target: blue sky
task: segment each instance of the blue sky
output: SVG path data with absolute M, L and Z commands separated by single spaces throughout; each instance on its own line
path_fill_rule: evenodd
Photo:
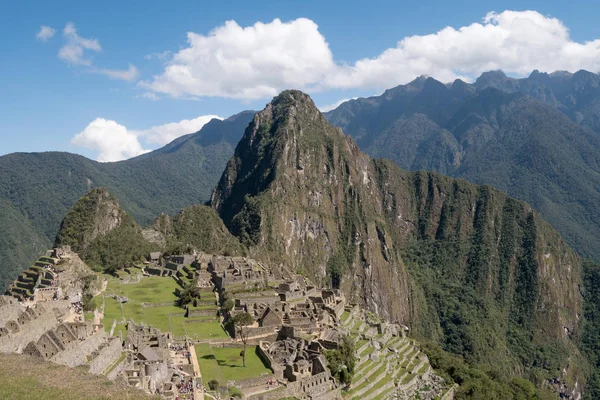
M 563 2 L 469 1 L 454 2 L 346 1 L 299 1 L 161 2 L 145 1 L 59 2 L 4 2 L 0 16 L 0 94 L 0 155 L 20 151 L 69 151 L 106 161 L 126 158 L 158 147 L 204 122 L 201 116 L 228 116 L 245 109 L 261 109 L 279 89 L 298 88 L 309 92 L 321 108 L 346 98 L 372 95 L 426 73 L 446 82 L 458 77 L 471 79 L 484 70 L 500 68 L 515 76 L 522 76 L 535 68 L 550 72 L 555 69 L 600 71 L 600 42 L 586 43 L 600 38 L 598 19 L 600 4 L 593 2 L 583 7 L 573 7 Z M 37 39 L 42 26 L 48 27 Z M 409 37 L 401 47 L 397 42 Z

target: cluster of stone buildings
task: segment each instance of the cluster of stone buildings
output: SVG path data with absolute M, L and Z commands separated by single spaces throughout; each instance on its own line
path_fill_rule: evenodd
M 0 352 L 25 354 L 56 363 L 72 367 L 87 366 L 89 371 L 96 374 L 103 373 L 114 361 L 120 357 L 122 351 L 121 340 L 107 335 L 101 324 L 95 324 L 89 321 L 83 322 L 74 322 L 76 312 L 72 303 L 68 300 L 61 300 L 35 303 L 31 305 L 25 305 L 13 297 L 3 296 L 0 299 Z
M 206 313 L 216 314 L 216 307 L 208 309 L 203 302 L 215 304 L 215 292 L 222 306 L 226 297 L 234 300 L 234 308 L 221 314 L 223 324 L 239 313 L 249 313 L 255 322 L 244 328 L 251 343 L 257 345 L 257 353 L 282 387 L 276 395 L 308 399 L 327 399 L 341 398 L 341 389 L 330 372 L 324 353 L 325 349 L 336 349 L 348 332 L 339 321 L 347 306 L 344 296 L 338 290 L 318 288 L 303 277 L 291 274 L 285 279 L 277 279 L 260 262 L 242 257 L 229 257 L 204 254 L 164 256 L 160 253 L 151 253 L 142 270 L 143 274 L 172 278 L 182 283 L 184 278 L 200 287 L 208 296 L 200 300 L 197 309 L 188 309 L 189 316 L 202 317 Z M 0 352 L 21 353 L 73 367 L 85 365 L 91 373 L 107 375 L 110 379 L 122 379 L 132 386 L 172 399 L 183 393 L 190 394 L 202 390 L 197 363 L 186 343 L 177 343 L 170 333 L 164 333 L 154 327 L 139 325 L 131 320 L 127 322 L 126 337 L 109 337 L 102 325 L 83 321 L 75 299 L 66 300 L 54 282 L 59 276 L 54 269 L 62 258 L 71 256 L 70 249 L 56 249 L 36 266 L 41 271 L 27 271 L 11 286 L 10 297 L 0 296 Z M 365 323 L 364 337 L 384 334 L 403 336 L 400 328 L 392 332 L 389 327 Z M 235 345 L 236 329 L 230 329 L 231 339 L 214 345 Z M 23 284 L 35 284 L 24 289 Z M 26 295 L 14 288 L 26 290 Z
M 129 385 L 146 390 L 147 392 L 159 394 L 170 399 L 178 395 L 183 387 L 199 390 L 199 385 L 197 381 L 197 374 L 192 365 L 191 355 L 187 350 L 187 344 L 173 344 L 173 339 L 169 333 L 163 333 L 159 329 L 149 326 L 139 325 L 130 320 L 127 325 L 127 335 L 125 339 L 124 346 L 127 356 L 119 367 L 118 372 L 122 375 Z M 186 389 L 187 393 L 192 392 Z
M 291 326 L 298 332 L 317 335 L 321 332 L 334 326 L 344 310 L 345 300 L 343 296 L 338 290 L 320 289 L 307 283 L 300 275 L 297 280 L 293 280 L 281 282 L 275 290 L 263 290 L 256 292 L 238 292 L 234 294 L 235 300 L 235 307 L 230 311 L 231 317 L 242 312 L 247 312 L 255 318 L 255 324 L 248 328 L 250 338 L 270 334 L 278 331 L 284 326 Z M 235 336 L 235 331 L 230 333 Z
M 267 366 L 273 370 L 276 379 L 286 381 L 285 390 L 285 395 L 302 399 L 321 399 L 326 400 L 340 398 L 340 389 L 330 371 L 326 360 L 323 354 L 323 347 L 318 340 L 308 342 L 305 338 L 296 337 L 294 328 L 290 326 L 283 326 L 274 342 L 260 341 L 258 349 L 259 354 Z

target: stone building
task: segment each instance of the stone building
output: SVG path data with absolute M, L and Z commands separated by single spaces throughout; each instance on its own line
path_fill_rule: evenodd
M 303 339 L 294 337 L 294 328 L 288 327 L 281 331 L 279 336 L 275 342 L 261 341 L 258 348 L 259 354 L 267 366 L 273 370 L 276 379 L 288 381 L 285 395 L 301 399 L 334 399 L 339 397 L 340 391 L 329 370 L 327 362 L 319 349 L 318 343 L 310 343 Z

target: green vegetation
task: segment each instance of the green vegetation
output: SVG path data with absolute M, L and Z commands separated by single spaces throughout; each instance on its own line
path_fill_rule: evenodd
M 57 365 L 34 358 L 22 355 L 0 354 L 0 398 L 14 400 L 108 400 L 112 399 L 135 400 L 147 400 L 152 399 L 159 400 L 156 396 L 148 395 L 138 389 L 122 384 L 110 381 L 104 377 L 89 374 L 80 369 Z
M 64 219 L 56 238 L 56 246 L 68 245 L 92 268 L 98 271 L 114 272 L 139 262 L 150 252 L 156 249 L 157 245 L 152 245 L 143 238 L 141 229 L 130 216 L 125 213 L 114 198 L 103 188 L 97 188 L 81 198 L 69 212 Z
M 349 336 L 345 335 L 339 348 L 334 350 L 326 350 L 324 354 L 329 364 L 329 367 L 337 381 L 344 385 L 349 385 L 352 381 L 352 377 L 354 373 L 356 360 L 354 356 L 355 348 L 353 341 Z
M 223 121 L 214 120 L 204 126 L 200 132 L 182 137 L 161 149 L 129 160 L 113 163 L 99 163 L 74 154 L 53 152 L 37 153 L 16 153 L 0 157 L 0 258 L 3 262 L 0 272 L 0 293 L 39 255 L 52 245 L 62 220 L 72 206 L 94 187 L 106 187 L 119 201 L 136 222 L 144 226 L 150 224 L 156 216 L 165 213 L 174 214 L 188 206 L 208 199 L 239 139 L 253 116 L 254 112 L 244 112 Z
M 178 296 L 177 303 L 180 307 L 184 307 L 192 303 L 196 300 L 200 299 L 202 294 L 201 288 L 195 285 L 195 283 L 189 283 L 182 290 L 178 290 Z
M 241 356 L 242 348 L 232 348 L 212 347 L 208 344 L 200 344 L 195 346 L 196 353 L 199 365 L 204 381 L 208 381 L 215 380 L 221 382 L 241 380 L 263 376 L 268 380 L 272 375 L 272 371 L 266 367 L 258 355 L 256 346 L 252 346 L 248 348 L 248 353 L 246 357 L 246 367 L 243 366 L 243 357 Z
M 141 230 L 129 216 L 125 215 L 123 221 L 119 227 L 97 238 L 82 254 L 85 262 L 92 268 L 98 271 L 114 272 L 137 263 L 144 259 L 151 251 L 155 251 L 158 246 L 150 243 L 145 240 L 141 234 Z
M 155 326 L 165 332 L 170 331 L 176 337 L 189 337 L 196 340 L 227 338 L 228 336 L 221 326 L 216 316 L 217 306 L 213 306 L 215 313 L 215 318 L 200 317 L 196 318 L 188 318 L 184 317 L 186 310 L 175 305 L 178 300 L 176 293 L 181 289 L 174 279 L 163 277 L 143 277 L 139 283 L 121 283 L 119 279 L 105 274 L 108 283 L 106 292 L 102 295 L 102 299 L 96 299 L 97 303 L 104 304 L 104 321 L 105 329 L 110 330 L 113 320 L 117 320 L 117 331 L 124 331 L 124 324 L 131 318 L 137 323 L 143 323 Z M 116 295 L 129 298 L 127 302 L 122 304 L 109 296 Z M 168 302 L 172 305 L 163 305 Z
M 329 121 L 354 138 L 363 151 L 374 157 L 390 159 L 406 170 L 430 170 L 482 184 L 491 185 L 529 203 L 545 217 L 580 254 L 600 261 L 600 249 L 597 245 L 597 238 L 600 234 L 600 194 L 597 189 L 600 185 L 600 121 L 597 103 L 599 95 L 598 76 L 583 70 L 566 79 L 545 76 L 545 80 L 537 77 L 514 80 L 497 71 L 484 74 L 472 85 L 460 81 L 449 87 L 431 78 L 419 78 L 412 82 L 389 90 L 379 96 L 348 101 L 336 109 L 325 114 Z
M 220 384 L 217 380 L 213 379 L 209 381 L 208 384 L 209 389 L 214 391 L 219 389 L 220 385 Z
M 248 331 L 246 327 L 253 324 L 255 322 L 253 317 L 249 313 L 245 312 L 237 313 L 231 320 L 231 324 L 232 323 L 236 332 L 236 337 L 240 338 L 243 344 L 243 349 L 241 353 L 242 356 L 243 366 L 246 367 L 246 355 L 248 336 Z
M 515 378 L 508 380 L 503 379 L 497 370 L 487 369 L 483 366 L 478 368 L 468 364 L 461 358 L 450 354 L 441 349 L 438 345 L 430 343 L 423 347 L 429 358 L 432 367 L 448 381 L 456 383 L 460 385 L 455 394 L 455 399 L 459 400 L 468 399 L 476 399 L 505 400 L 509 399 L 520 400 L 547 400 L 556 399 L 556 394 L 548 390 L 536 388 L 534 384 L 527 380 L 519 378 Z
M 581 336 L 581 346 L 582 350 L 587 357 L 593 369 L 588 379 L 588 384 L 584 398 L 590 400 L 600 398 L 600 265 L 588 261 L 584 263 L 584 286 L 585 290 L 584 303 L 584 315 L 583 332 Z
M 167 238 L 167 253 L 173 254 L 186 252 L 188 246 L 192 246 L 210 254 L 239 255 L 244 255 L 245 251 L 243 247 L 240 243 L 227 229 L 215 211 L 209 207 L 202 205 L 195 205 L 187 208 L 182 211 L 173 218 L 172 224 L 165 227 L 158 227 L 158 230 L 165 234 Z
M 258 258 L 295 269 L 316 282 L 351 292 L 355 300 L 378 305 L 380 312 L 408 325 L 417 339 L 435 341 L 476 368 L 495 368 L 503 379 L 509 379 L 517 374 L 541 386 L 545 379 L 561 376 L 563 368 L 568 366 L 567 379 L 571 385 L 584 379 L 574 338 L 565 338 L 563 326 L 577 327 L 580 310 L 580 260 L 555 231 L 526 204 L 510 198 L 499 190 L 428 172 L 406 172 L 390 161 L 368 159 L 354 144 L 322 119 L 309 97 L 299 91 L 285 91 L 275 98 L 266 110 L 258 114 L 252 127 L 242 139 L 214 194 L 212 204 L 230 229 Z M 522 145 L 521 132 L 536 141 L 542 134 L 522 132 L 513 116 L 521 112 L 519 106 L 529 107 L 528 100 L 489 92 L 483 110 L 472 104 L 474 115 L 494 116 L 502 106 L 502 120 L 516 129 L 503 133 L 511 144 Z M 488 126 L 470 133 L 468 144 L 480 149 L 478 140 L 488 140 Z M 503 162 L 514 162 L 509 154 L 497 161 L 491 146 L 487 164 L 492 171 Z M 548 118 L 557 124 L 548 128 L 554 136 L 565 121 L 553 115 Z M 445 92 L 445 86 L 428 79 L 430 93 Z M 382 126 L 397 120 L 393 119 L 375 121 Z M 361 328 L 356 325 L 348 329 L 355 335 Z M 518 181 L 519 173 L 515 171 L 510 181 Z M 433 113 L 444 113 L 437 107 L 428 109 Z M 537 166 L 541 159 L 530 160 Z
M 56 238 L 56 246 L 69 245 L 93 270 L 111 273 L 141 263 L 151 251 L 162 250 L 166 255 L 188 253 L 198 249 L 209 253 L 237 255 L 245 254 L 245 250 L 238 240 L 229 233 L 214 211 L 208 207 L 199 205 L 186 208 L 172 219 L 164 214 L 156 220 L 151 229 L 153 234 L 162 238 L 167 243 L 163 245 L 148 242 L 144 237 L 141 227 L 128 215 L 120 207 L 116 200 L 103 188 L 97 188 L 81 198 L 65 217 Z M 183 306 L 193 299 L 192 292 L 185 292 L 183 299 Z

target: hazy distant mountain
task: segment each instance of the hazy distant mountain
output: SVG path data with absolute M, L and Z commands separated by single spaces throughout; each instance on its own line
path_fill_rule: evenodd
M 33 261 L 37 253 L 50 247 L 64 217 L 72 206 L 92 188 L 100 186 L 108 188 L 124 208 L 139 224 L 148 225 L 161 213 L 174 214 L 187 206 L 208 200 L 210 195 L 245 128 L 255 113 L 248 111 L 233 116 L 223 121 L 213 120 L 206 124 L 199 132 L 181 137 L 161 149 L 129 160 L 112 163 L 99 163 L 78 155 L 57 152 L 39 153 L 15 153 L 0 157 L 0 270 L 0 289 L 5 288 L 16 275 Z
M 524 79 L 509 78 L 499 71 L 484 73 L 473 85 L 458 80 L 448 86 L 430 78 L 421 77 L 408 84 L 388 90 L 380 96 L 348 101 L 326 115 L 329 120 L 354 138 L 364 151 L 375 157 L 389 158 L 403 168 L 411 170 L 432 170 L 481 184 L 490 184 L 528 202 L 559 230 L 568 242 L 583 255 L 600 259 L 600 249 L 597 245 L 600 227 L 600 76 L 587 72 L 542 74 L 536 71 Z

